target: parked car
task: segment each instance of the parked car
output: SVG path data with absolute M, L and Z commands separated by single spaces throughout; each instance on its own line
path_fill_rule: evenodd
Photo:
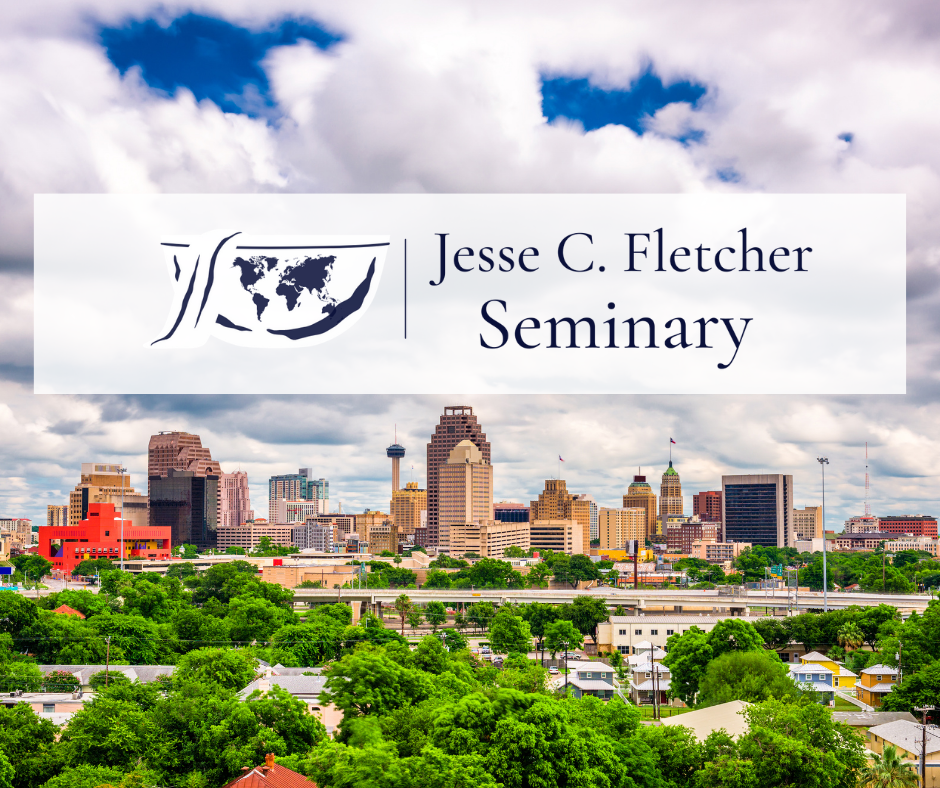
M 571 660 L 580 659 L 580 655 L 576 652 L 565 652 L 560 655 L 560 658 L 565 659 Z
M 493 666 L 500 666 L 504 663 L 502 662 L 504 661 L 502 657 L 497 656 L 492 659 Z
M 488 646 L 484 646 L 480 648 L 480 653 L 483 654 L 491 654 L 491 650 Z
M 549 673 L 553 675 L 555 675 L 559 674 L 559 668 L 555 666 L 551 666 L 549 669 Z

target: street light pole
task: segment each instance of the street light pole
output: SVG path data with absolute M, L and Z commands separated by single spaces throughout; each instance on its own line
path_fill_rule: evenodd
M 828 458 L 822 457 L 816 459 L 820 463 L 822 475 L 822 503 L 823 557 L 823 581 L 824 603 L 824 612 L 828 612 L 827 591 L 827 563 L 826 556 L 827 552 L 826 547 L 825 512 L 825 466 L 829 464 Z
M 121 571 L 124 571 L 124 558 L 125 554 L 124 531 L 124 489 L 125 485 L 124 480 L 127 469 L 123 466 L 118 469 L 122 477 L 121 492 L 121 516 L 120 543 L 121 554 L 120 567 Z

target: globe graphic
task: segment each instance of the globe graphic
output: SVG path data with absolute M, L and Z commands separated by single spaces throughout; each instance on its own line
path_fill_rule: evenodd
M 239 270 L 239 284 L 254 306 L 258 322 L 265 324 L 265 315 L 281 311 L 268 309 L 273 298 L 283 299 L 283 305 L 289 313 L 300 309 L 302 300 L 305 308 L 308 300 L 318 304 L 321 312 L 326 307 L 335 307 L 337 301 L 329 293 L 328 286 L 336 259 L 335 255 L 304 256 L 284 259 L 265 255 L 256 255 L 246 258 L 236 257 L 232 265 Z

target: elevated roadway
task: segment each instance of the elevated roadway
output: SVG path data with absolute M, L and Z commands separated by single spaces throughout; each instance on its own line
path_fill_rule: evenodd
M 796 598 L 792 591 L 747 591 L 731 594 L 714 590 L 639 590 L 602 587 L 581 590 L 549 589 L 502 590 L 344 589 L 320 589 L 294 588 L 295 602 L 361 602 L 366 609 L 392 605 L 397 597 L 405 592 L 414 603 L 423 604 L 436 600 L 451 606 L 461 603 L 490 602 L 497 604 L 538 602 L 557 604 L 570 602 L 577 596 L 593 596 L 603 599 L 611 610 L 622 605 L 630 614 L 647 611 L 683 613 L 709 611 L 731 615 L 747 615 L 749 609 L 774 611 L 777 615 L 823 609 L 823 593 L 800 593 Z M 925 595 L 908 595 L 849 593 L 829 593 L 828 606 L 831 611 L 857 605 L 864 607 L 885 604 L 898 608 L 903 615 L 925 610 L 932 597 Z

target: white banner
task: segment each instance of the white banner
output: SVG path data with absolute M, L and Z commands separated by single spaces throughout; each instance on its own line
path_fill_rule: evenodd
M 35 207 L 35 388 L 38 393 L 873 393 L 905 393 L 905 200 L 904 195 L 38 195 Z

